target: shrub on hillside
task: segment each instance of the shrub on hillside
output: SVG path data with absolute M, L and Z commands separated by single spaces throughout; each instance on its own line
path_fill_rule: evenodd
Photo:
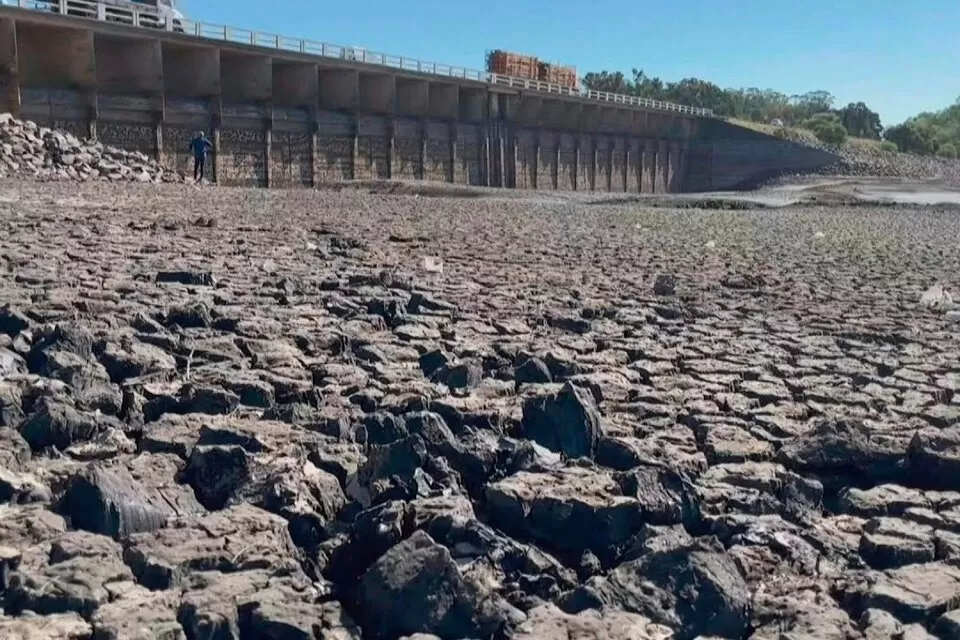
M 937 155 L 944 158 L 952 159 L 956 159 L 958 156 L 958 152 L 956 146 L 951 143 L 943 143 L 938 147 Z
M 847 131 L 844 127 L 839 118 L 835 113 L 826 112 L 817 114 L 804 121 L 803 126 L 813 132 L 819 140 L 827 144 L 839 146 L 847 139 Z
M 897 153 L 899 150 L 897 144 L 894 142 L 889 140 L 885 140 L 881 142 L 880 147 L 881 150 L 888 153 Z

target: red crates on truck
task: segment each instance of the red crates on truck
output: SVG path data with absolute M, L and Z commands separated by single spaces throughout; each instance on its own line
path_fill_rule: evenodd
M 495 50 L 487 53 L 487 71 L 492 73 L 526 79 L 535 80 L 539 79 L 539 62 L 536 57 L 499 50 Z
M 577 72 L 575 67 L 541 62 L 538 69 L 538 80 L 571 88 L 577 88 L 578 84 Z

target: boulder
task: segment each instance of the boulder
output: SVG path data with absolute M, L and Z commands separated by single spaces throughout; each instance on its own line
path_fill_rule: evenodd
M 734 561 L 716 541 L 703 540 L 684 547 L 651 553 L 640 559 L 622 564 L 605 577 L 594 577 L 581 587 L 565 595 L 560 602 L 561 609 L 573 614 L 596 608 L 625 611 L 642 615 L 671 628 L 679 639 L 693 639 L 702 636 L 741 638 L 747 633 L 750 615 L 751 594 Z
M 523 471 L 487 486 L 485 497 L 491 523 L 511 535 L 534 540 L 548 549 L 578 558 L 586 551 L 591 551 L 602 559 L 611 560 L 642 523 L 644 518 L 643 505 L 634 497 L 624 495 L 621 486 L 611 473 L 596 469 L 571 466 L 537 473 Z
M 909 470 L 912 483 L 925 488 L 960 491 L 960 427 L 950 427 L 945 429 L 927 428 L 918 431 L 909 444 Z
M 82 531 L 69 531 L 52 541 L 48 555 L 24 560 L 19 569 L 12 577 L 7 592 L 7 609 L 12 612 L 27 610 L 42 614 L 75 612 L 88 619 L 96 609 L 111 600 L 109 584 L 133 580 L 129 567 L 121 560 L 121 547 L 110 538 Z
M 205 512 L 188 487 L 175 483 L 174 478 L 182 465 L 179 459 L 169 455 L 145 453 L 126 463 L 113 464 L 95 463 L 70 478 L 60 506 L 63 513 L 69 516 L 73 527 L 118 538 L 132 534 L 152 531 L 165 526 L 170 519 L 201 514 Z
M 875 569 L 889 569 L 912 564 L 934 561 L 935 555 L 934 531 L 932 527 L 896 518 L 879 517 L 871 520 L 865 525 L 860 544 L 860 554 L 867 563 Z
M 785 444 L 778 453 L 777 460 L 789 469 L 796 471 L 810 471 L 823 474 L 846 475 L 863 478 L 875 484 L 892 481 L 902 476 L 909 446 L 915 430 L 903 426 L 873 424 L 866 421 L 846 419 L 842 420 L 824 420 L 815 425 L 812 430 Z
M 595 451 L 601 434 L 599 414 L 590 393 L 567 382 L 558 393 L 542 397 L 530 397 L 523 403 L 522 435 L 553 451 L 559 452 L 569 458 L 592 457 Z
M 170 588 L 184 583 L 190 571 L 198 569 L 218 571 L 226 573 L 256 569 L 265 569 L 281 573 L 295 572 L 299 569 L 298 552 L 290 537 L 287 520 L 258 508 L 243 504 L 200 517 L 186 518 L 170 523 L 168 527 L 149 533 L 132 534 L 125 542 L 124 557 L 140 584 L 154 590 Z
M 672 629 L 652 622 L 646 617 L 636 614 L 619 611 L 603 611 L 588 610 L 572 615 L 564 612 L 552 604 L 544 604 L 527 613 L 527 619 L 517 627 L 512 636 L 513 640 L 569 640 L 573 638 L 580 640 L 671 640 L 674 636 Z
M 478 584 L 466 581 L 447 549 L 433 541 L 426 532 L 416 531 L 407 539 L 390 549 L 365 572 L 359 583 L 359 605 L 369 623 L 366 630 L 375 637 L 390 638 L 419 632 L 454 638 L 489 637 L 499 632 L 512 622 L 520 621 L 524 616 Z

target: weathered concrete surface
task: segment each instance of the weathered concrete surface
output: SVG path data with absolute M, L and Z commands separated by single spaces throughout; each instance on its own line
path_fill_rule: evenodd
M 0 8 L 0 101 L 8 108 L 42 124 L 141 150 L 187 172 L 190 159 L 184 149 L 192 131 L 203 130 L 214 140 L 210 178 L 224 185 L 305 186 L 345 179 L 400 177 L 512 188 L 640 193 L 661 193 L 734 187 L 774 172 L 808 168 L 834 160 L 831 156 L 772 140 L 745 138 L 736 130 L 682 115 L 525 90 L 505 89 L 466 79 L 445 78 L 255 46 L 195 39 L 172 33 Z M 417 122 L 415 134 L 403 119 Z

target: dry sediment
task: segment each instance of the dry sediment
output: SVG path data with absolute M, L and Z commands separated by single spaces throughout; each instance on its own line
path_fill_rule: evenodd
M 644 208 L 642 203 L 594 204 L 530 194 L 460 198 L 339 191 L 271 191 L 148 185 L 0 182 L 0 598 L 0 638 L 605 638 L 954 638 L 960 625 L 960 352 L 944 294 L 919 300 L 934 282 L 957 291 L 959 218 L 940 209 L 805 206 L 747 211 Z

